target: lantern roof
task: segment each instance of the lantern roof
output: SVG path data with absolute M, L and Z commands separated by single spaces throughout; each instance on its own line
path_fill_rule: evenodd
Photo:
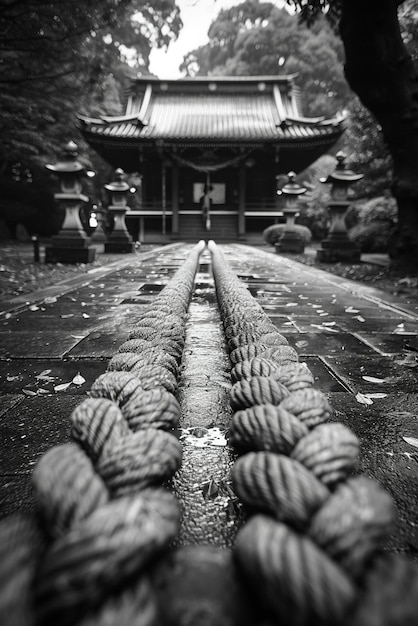
M 344 184 L 344 183 L 348 185 L 362 179 L 365 176 L 362 174 L 357 174 L 347 167 L 346 158 L 347 160 L 347 155 L 343 151 L 339 151 L 336 155 L 337 164 L 335 169 L 325 180 L 320 182 L 331 183 Z
M 292 171 L 288 173 L 288 181 L 281 190 L 283 195 L 292 196 L 298 196 L 304 194 L 307 190 L 306 188 L 300 185 L 295 181 L 296 173 Z
M 62 159 L 55 164 L 47 164 L 45 167 L 49 170 L 56 173 L 68 174 L 81 173 L 85 170 L 84 166 L 77 160 L 78 154 L 78 145 L 73 141 L 69 141 L 65 146 L 62 153 Z
M 130 188 L 129 184 L 124 180 L 125 174 L 123 169 L 119 168 L 115 170 L 115 180 L 108 184 L 104 185 L 105 189 L 111 192 L 116 192 L 123 193 L 127 192 Z

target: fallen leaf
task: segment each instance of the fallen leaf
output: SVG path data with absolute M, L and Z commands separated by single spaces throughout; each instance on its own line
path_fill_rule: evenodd
M 418 363 L 416 355 L 412 354 L 409 354 L 404 357 L 406 358 L 395 359 L 394 362 L 399 365 L 412 368 L 418 367 Z
M 331 328 L 327 325 L 324 324 L 324 325 L 311 324 L 312 327 L 317 328 L 324 331 L 337 333 L 338 331 L 335 329 Z
M 72 383 L 73 383 L 78 386 L 79 386 L 83 385 L 86 381 L 86 379 L 78 372 L 76 376 L 73 378 Z
M 355 397 L 357 401 L 358 402 L 362 404 L 369 405 L 373 404 L 373 400 L 366 395 L 361 393 L 357 393 Z
M 402 437 L 404 441 L 411 445 L 415 447 L 418 447 L 418 438 L 412 437 Z
M 66 390 L 71 384 L 71 382 L 66 382 L 68 383 L 64 383 L 54 386 L 54 391 L 57 392 Z
M 51 369 L 47 369 L 45 370 L 44 370 L 39 374 L 36 377 L 36 379 L 40 379 L 45 377 L 49 375 L 50 374 L 52 370 Z
M 370 376 L 365 375 L 361 377 L 363 378 L 363 379 L 369 382 L 380 384 L 384 383 L 386 380 L 387 379 L 382 379 Z
M 380 399 L 386 397 L 387 397 L 388 394 L 384 393 L 368 393 L 363 395 L 367 396 L 365 397 L 376 399 Z
M 409 332 L 405 330 L 404 324 L 399 324 L 392 332 L 392 334 L 410 334 Z

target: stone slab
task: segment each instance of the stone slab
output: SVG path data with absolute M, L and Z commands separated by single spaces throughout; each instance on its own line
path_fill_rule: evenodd
M 0 388 L 5 395 L 1 396 L 1 404 L 6 403 L 8 397 L 17 394 L 20 398 L 34 394 L 39 396 L 54 395 L 76 396 L 84 395 L 96 379 L 107 370 L 107 359 L 87 360 L 48 360 L 38 359 L 36 360 L 18 360 L 0 361 Z M 71 384 L 65 391 L 55 392 L 54 387 L 71 381 L 79 373 L 86 379 L 83 385 Z
M 376 351 L 373 348 L 349 333 L 335 333 L 337 334 L 328 333 L 325 341 L 322 333 L 304 333 L 299 335 L 289 334 L 287 338 L 291 346 L 295 348 L 301 358 L 305 355 L 318 355 L 322 356 L 331 355 L 375 355 Z
M 86 358 L 99 359 L 97 358 L 110 359 L 117 352 L 120 345 L 128 339 L 129 330 L 121 331 L 114 330 L 111 332 L 93 331 L 86 338 L 82 340 L 72 349 L 68 352 L 66 356 L 71 359 Z
M 415 557 L 418 549 L 418 527 L 416 523 L 418 516 L 418 458 L 417 449 L 406 442 L 403 437 L 418 437 L 418 395 L 398 392 L 381 399 L 375 399 L 372 405 L 359 404 L 352 394 L 330 394 L 329 399 L 334 411 L 335 420 L 343 423 L 355 433 L 360 441 L 360 465 L 359 470 L 367 476 L 376 479 L 391 495 L 395 503 L 398 516 L 397 527 L 385 543 L 387 549 L 406 553 L 409 557 Z
M 367 333 L 371 333 L 375 332 L 380 333 L 397 333 L 401 332 L 406 335 L 418 335 L 418 321 L 408 320 L 401 317 L 398 319 L 385 319 L 370 317 L 362 321 L 355 317 L 349 319 L 345 318 L 340 318 L 338 321 L 338 327 L 347 332 Z
M 0 519 L 4 518 L 17 512 L 33 511 L 35 508 L 35 497 L 31 483 L 30 476 L 26 474 L 24 475 L 0 475 Z
M 305 362 L 314 377 L 315 382 L 314 384 L 316 388 L 324 392 L 347 392 L 348 390 L 333 374 L 319 357 L 311 356 L 307 356 L 300 359 L 301 362 Z
M 34 358 L 63 358 L 66 353 L 81 340 L 76 336 L 58 331 L 48 331 L 47 330 L 34 332 L 21 332 L 17 331 L 10 333 L 0 332 L 0 359 L 12 359 L 19 358 L 23 359 Z
M 0 418 L 2 418 L 4 414 L 6 414 L 8 410 L 16 405 L 23 400 L 24 400 L 25 396 L 17 392 L 18 393 L 1 393 L 0 398 Z M 0 362 L 0 369 L 2 364 Z
M 324 357 L 324 361 L 331 371 L 339 378 L 346 383 L 348 387 L 358 392 L 365 393 L 393 393 L 397 391 L 408 392 L 414 392 L 418 387 L 418 368 L 413 368 L 403 367 L 397 364 L 392 360 L 382 356 L 377 356 L 373 357 L 362 355 L 357 358 L 348 355 L 346 356 L 328 356 Z M 372 382 L 363 378 L 364 376 L 371 377 L 376 379 L 382 382 Z
M 377 350 L 385 354 L 390 355 L 397 354 L 410 351 L 414 353 L 418 356 L 418 337 L 414 335 L 405 335 L 401 333 L 397 334 L 373 333 L 361 333 L 362 340 L 366 342 Z
M 54 396 L 36 396 L 28 398 L 9 410 L 4 416 L 0 424 L 0 439 L 1 443 L 0 466 L 0 475 L 23 474 L 31 472 L 39 457 L 53 446 L 59 444 L 67 442 L 69 438 L 71 412 L 84 399 L 79 396 L 65 396 L 61 394 Z

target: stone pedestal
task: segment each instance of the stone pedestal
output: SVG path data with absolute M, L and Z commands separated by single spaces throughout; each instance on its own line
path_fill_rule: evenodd
M 359 263 L 360 261 L 361 251 L 357 246 L 346 237 L 342 237 L 334 236 L 335 237 L 325 239 L 321 243 L 321 247 L 317 251 L 316 257 L 319 262 L 332 263 L 341 261 L 344 262 Z
M 275 249 L 277 254 L 288 252 L 289 253 L 303 253 L 305 249 L 305 244 L 304 240 L 301 235 L 297 232 L 289 228 L 285 230 L 282 236 L 279 240 L 275 245 Z
M 133 253 L 135 250 L 135 245 L 132 238 L 127 229 L 125 221 L 125 216 L 127 208 L 126 206 L 119 206 L 111 205 L 108 207 L 110 212 L 114 217 L 114 227 L 105 244 L 105 253 Z
M 45 247 L 45 263 L 89 263 L 95 260 L 96 250 L 90 245 L 91 241 L 84 231 L 79 215 L 80 206 L 82 202 L 87 202 L 88 198 L 82 194 L 74 193 L 59 193 L 55 195 L 55 199 L 65 205 L 65 217 L 63 225 L 58 235 L 52 237 L 51 246 Z
M 326 239 L 321 242 L 321 248 L 318 249 L 316 257 L 318 261 L 332 263 L 340 261 L 356 263 L 360 261 L 361 252 L 357 245 L 352 242 L 348 236 L 345 221 L 345 215 L 350 204 L 346 201 L 332 202 L 329 206 L 332 218 L 332 222 L 330 230 Z

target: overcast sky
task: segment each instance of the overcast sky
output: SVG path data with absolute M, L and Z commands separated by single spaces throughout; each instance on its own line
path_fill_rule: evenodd
M 180 73 L 178 68 L 186 53 L 204 44 L 208 41 L 207 32 L 211 23 L 222 9 L 228 8 L 241 3 L 244 0 L 177 0 L 177 4 L 180 8 L 183 24 L 183 28 L 177 41 L 170 45 L 168 51 L 158 50 L 152 50 L 150 58 L 150 71 L 155 74 L 160 78 L 180 78 Z M 278 6 L 283 6 L 283 0 L 269 0 L 274 4 Z

